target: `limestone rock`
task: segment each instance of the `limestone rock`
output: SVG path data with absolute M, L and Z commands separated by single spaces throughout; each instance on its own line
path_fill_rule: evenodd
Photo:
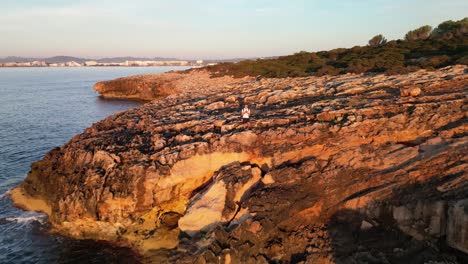
M 201 231 L 206 230 L 221 221 L 222 217 L 222 212 L 224 209 L 227 190 L 225 186 L 224 182 L 220 181 L 215 184 L 205 193 L 192 205 L 189 208 L 183 217 L 179 220 L 179 227 L 184 231 L 188 233 L 193 233 Z
M 400 96 L 405 97 L 415 97 L 420 95 L 422 91 L 421 88 L 417 87 L 412 87 L 408 88 L 401 88 L 400 91 Z
M 468 254 L 468 199 L 467 199 L 456 202 L 453 206 L 451 206 L 448 212 L 447 240 L 447 243 L 451 246 L 460 250 Z
M 238 143 L 243 146 L 249 147 L 254 146 L 256 141 L 258 137 L 257 136 L 254 132 L 250 131 L 245 131 L 233 135 L 228 138 L 227 141 L 230 142 Z
M 185 263 L 191 262 L 210 263 L 221 260 L 233 263 L 333 263 L 394 263 L 395 258 L 409 260 L 417 252 L 427 261 L 439 261 L 441 255 L 453 258 L 466 253 L 466 214 L 468 157 L 466 126 L 468 72 L 466 66 L 454 66 L 440 70 L 389 76 L 380 74 L 366 75 L 349 74 L 334 76 L 255 80 L 251 78 L 237 79 L 230 77 L 212 78 L 204 71 L 131 77 L 98 84 L 96 88 L 105 96 L 133 97 L 154 100 L 138 108 L 118 113 L 93 125 L 61 147 L 54 149 L 33 165 L 24 182 L 9 194 L 16 205 L 31 210 L 44 210 L 55 231 L 81 239 L 99 239 L 134 248 L 154 262 Z M 257 103 L 252 109 L 252 128 L 244 128 L 240 119 L 241 103 L 245 100 Z M 451 252 L 435 243 L 446 236 Z M 408 97 L 398 96 L 398 88 L 409 89 Z M 416 87 L 425 88 L 417 96 L 410 91 Z M 394 248 L 405 249 L 394 253 Z
M 139 75 L 115 79 L 116 80 L 103 81 L 96 83 L 93 88 L 104 97 L 115 98 L 124 98 L 148 100 L 160 99 L 164 97 L 177 94 L 184 91 L 195 94 L 205 92 L 213 87 L 220 87 L 235 81 L 232 77 L 227 77 L 211 78 L 210 73 L 202 70 L 196 70 L 188 74 L 184 72 L 171 72 L 159 74 L 155 74 Z M 234 102 L 236 97 L 230 97 L 227 102 Z M 241 80 L 252 80 L 253 78 L 246 77 Z M 211 107 L 218 107 L 214 105 Z
M 160 219 L 161 225 L 166 227 L 170 229 L 174 229 L 174 228 L 178 227 L 178 222 L 181 216 L 181 215 L 175 212 L 167 212 L 162 215 L 161 215 Z
M 224 108 L 225 105 L 224 102 L 220 101 L 216 102 L 210 104 L 205 107 L 205 109 L 210 110 L 216 110 Z

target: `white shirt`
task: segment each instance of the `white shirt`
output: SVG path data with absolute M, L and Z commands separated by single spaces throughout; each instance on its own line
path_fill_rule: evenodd
M 248 109 L 243 108 L 245 109 L 242 109 L 242 118 L 249 118 L 250 114 L 250 109 L 246 108 Z

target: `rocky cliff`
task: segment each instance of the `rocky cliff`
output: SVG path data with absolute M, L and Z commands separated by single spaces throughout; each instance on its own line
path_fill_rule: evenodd
M 192 91 L 202 92 L 211 88 L 225 85 L 229 83 L 236 83 L 240 80 L 247 81 L 253 79 L 249 76 L 242 79 L 237 79 L 227 76 L 216 78 L 211 78 L 211 73 L 205 70 L 201 69 L 188 72 L 172 72 L 157 74 L 138 75 L 134 76 L 120 78 L 113 80 L 99 82 L 94 85 L 93 89 L 99 93 L 104 97 L 113 98 L 122 98 L 148 100 L 160 99 L 173 94 L 178 94 L 184 92 L 194 92 Z
M 103 239 L 135 248 L 142 253 L 143 260 L 152 262 L 215 263 L 410 263 L 466 263 L 468 251 L 467 115 L 468 67 L 454 66 L 431 72 L 421 71 L 404 75 L 351 75 L 280 79 L 212 80 L 201 89 L 190 90 L 148 103 L 137 109 L 115 114 L 95 124 L 60 148 L 55 148 L 33 166 L 25 181 L 9 194 L 15 204 L 24 208 L 46 212 L 55 231 L 77 238 Z M 253 111 L 252 129 L 244 129 L 240 121 L 240 106 L 249 103 Z

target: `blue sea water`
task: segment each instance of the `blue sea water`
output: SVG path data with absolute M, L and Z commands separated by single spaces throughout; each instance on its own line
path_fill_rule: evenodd
M 128 249 L 114 247 L 103 242 L 75 240 L 47 233 L 47 222 L 45 216 L 39 213 L 23 211 L 12 206 L 11 202 L 5 194 L 24 179 L 32 162 L 39 160 L 51 149 L 64 144 L 73 136 L 84 131 L 87 127 L 113 113 L 139 106 L 141 101 L 102 99 L 91 87 L 98 81 L 139 74 L 157 73 L 173 70 L 186 69 L 179 67 L 89 67 L 85 68 L 0 68 L 0 263 L 138 263 L 138 257 Z

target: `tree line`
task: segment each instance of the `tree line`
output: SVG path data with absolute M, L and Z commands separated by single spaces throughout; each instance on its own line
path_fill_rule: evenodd
M 235 63 L 221 63 L 213 66 L 205 67 L 216 76 L 231 75 L 235 77 L 254 76 L 260 76 L 276 78 L 287 77 L 295 77 L 333 75 L 348 73 L 359 73 L 374 72 L 392 74 L 406 73 L 423 69 L 432 70 L 450 65 L 459 64 L 468 65 L 468 17 L 458 21 L 446 21 L 440 24 L 436 28 L 426 25 L 410 31 L 402 39 L 389 41 L 381 34 L 372 37 L 366 46 L 357 46 L 347 49 L 341 48 L 328 51 L 310 52 L 302 51 L 292 55 L 284 56 L 273 59 L 267 59 L 247 60 Z

